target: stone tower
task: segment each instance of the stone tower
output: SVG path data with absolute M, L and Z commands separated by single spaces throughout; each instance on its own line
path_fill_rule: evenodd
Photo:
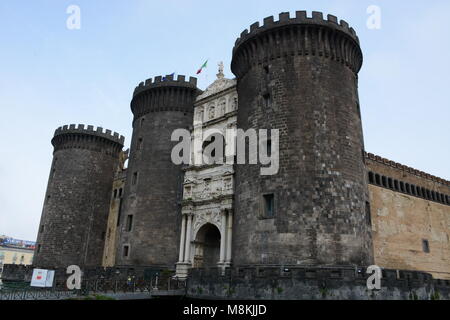
M 53 160 L 39 230 L 33 264 L 38 267 L 48 268 L 65 267 L 70 265 L 87 266 L 100 266 L 102 262 L 102 256 L 114 173 L 118 165 L 118 158 L 124 143 L 124 137 L 98 127 L 95 131 L 93 126 L 71 125 L 58 128 L 52 140 L 54 148 Z
M 280 13 L 278 22 L 272 17 L 265 18 L 262 27 L 257 23 L 250 26 L 250 31 L 245 30 L 235 44 L 231 67 L 237 78 L 237 88 L 239 100 L 238 119 L 238 129 L 279 129 L 279 173 L 271 176 L 260 176 L 260 165 L 236 165 L 236 198 L 233 251 L 233 260 L 236 265 L 277 263 L 313 265 L 370 265 L 373 259 L 369 211 L 367 206 L 368 190 L 365 174 L 363 137 L 358 98 L 358 73 L 362 65 L 363 57 L 355 31 L 344 21 L 338 22 L 337 18 L 330 15 L 324 21 L 322 13 L 313 12 L 311 18 L 303 11 L 298 11 L 293 19 L 288 13 Z
M 180 75 L 176 80 L 171 76 L 162 77 L 158 76 L 154 80 L 150 79 L 136 87 L 131 104 L 131 109 L 134 115 L 131 147 L 126 186 L 124 192 L 124 205 L 120 219 L 120 226 L 118 230 L 120 237 L 116 261 L 116 265 L 153 266 L 174 268 L 178 258 L 179 231 L 181 224 L 181 209 L 183 174 L 182 166 L 173 164 L 171 160 L 172 147 L 179 142 L 171 142 L 171 135 L 175 129 L 189 129 L 193 122 L 194 101 L 199 91 L 196 85 L 197 79 L 192 77 L 186 82 L 185 77 Z

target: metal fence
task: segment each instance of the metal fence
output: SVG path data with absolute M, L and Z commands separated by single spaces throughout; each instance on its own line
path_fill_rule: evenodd
M 88 279 L 82 281 L 80 290 L 68 290 L 65 281 L 55 281 L 53 288 L 35 288 L 27 286 L 11 286 L 0 290 L 0 300 L 56 300 L 74 298 L 98 294 L 135 293 L 148 293 L 150 297 L 154 292 L 167 292 L 170 296 L 170 292 L 178 293 L 186 291 L 186 281 L 170 277 L 162 277 L 156 276 L 150 280 L 138 279 L 119 280 L 99 279 Z
M 0 291 L 0 300 L 56 300 L 67 299 L 72 298 L 77 296 L 77 292 L 73 291 L 67 291 L 69 290 L 64 291 L 52 289 L 37 290 L 32 288 L 28 288 L 24 289 L 8 289 Z

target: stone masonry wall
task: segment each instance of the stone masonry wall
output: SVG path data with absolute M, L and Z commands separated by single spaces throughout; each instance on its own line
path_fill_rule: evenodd
M 183 175 L 182 166 L 174 164 L 171 160 L 172 149 L 178 142 L 171 142 L 171 136 L 175 129 L 189 129 L 193 122 L 194 101 L 198 91 L 195 78 L 190 78 L 189 82 L 184 80 L 184 76 L 178 76 L 177 80 L 168 75 L 167 81 L 162 81 L 161 77 L 156 77 L 154 81 L 148 80 L 137 88 L 130 106 L 134 114 L 133 129 L 128 170 L 124 194 L 123 212 L 118 229 L 120 236 L 116 257 L 116 265 L 123 266 L 163 266 L 169 268 L 174 268 L 178 258 L 179 243 L 181 223 L 181 210 Z M 130 215 L 132 220 L 131 228 L 127 228 L 127 221 Z M 128 249 L 128 257 L 124 254 Z
M 431 273 L 434 277 L 442 279 L 450 279 L 450 205 L 426 199 L 416 193 L 416 196 L 412 195 L 412 186 L 427 189 L 431 191 L 445 195 L 450 195 L 450 187 L 442 183 L 409 173 L 401 169 L 367 158 L 367 171 L 380 176 L 379 185 L 373 176 L 373 183 L 369 185 L 374 246 L 375 263 L 380 266 L 388 268 L 415 270 Z M 424 240 L 428 241 L 429 247 L 429 253 L 424 250 Z M 382 186 L 385 182 L 387 187 Z
M 279 22 L 274 22 L 272 17 L 266 18 L 264 26 L 252 25 L 250 32 L 244 31 L 234 49 L 232 68 L 237 77 L 237 89 L 239 97 L 238 129 L 280 129 L 280 171 L 274 176 L 260 176 L 260 165 L 236 165 L 236 201 L 233 248 L 235 265 L 260 264 L 356 264 L 369 265 L 373 262 L 369 220 L 366 210 L 368 193 L 363 155 L 364 148 L 357 89 L 357 74 L 362 62 L 362 55 L 358 44 L 354 38 L 334 29 L 337 25 L 331 16 L 325 21 L 320 13 L 313 13 L 313 18 L 306 18 L 306 13 L 297 12 L 297 18 L 289 19 L 289 13 L 280 14 Z M 266 194 L 274 194 L 275 210 L 273 217 L 266 217 L 264 213 L 264 198 Z
M 437 280 L 432 278 L 429 274 L 396 270 L 383 270 L 383 275 L 381 281 L 381 290 L 368 290 L 367 285 L 367 277 L 364 268 L 325 268 L 277 267 L 253 267 L 228 269 L 223 276 L 219 270 L 209 269 L 193 269 L 188 280 L 187 297 L 202 299 L 223 299 L 234 300 L 238 299 L 261 300 L 442 300 L 450 300 L 450 281 Z
M 81 266 L 101 266 L 114 172 L 117 166 L 119 153 L 123 146 L 123 137 L 119 138 L 117 134 L 113 136 L 110 131 L 103 133 L 101 128 L 94 132 L 92 127 L 85 129 L 83 127 L 67 126 L 57 130 L 52 141 L 55 148 L 52 166 L 42 215 L 39 230 L 33 265 L 37 267 L 46 268 L 66 267 L 73 264 Z

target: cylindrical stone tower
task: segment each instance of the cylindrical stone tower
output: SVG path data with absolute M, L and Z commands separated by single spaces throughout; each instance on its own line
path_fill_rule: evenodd
M 175 129 L 189 129 L 193 122 L 194 102 L 199 91 L 196 86 L 197 79 L 192 77 L 186 82 L 185 77 L 180 75 L 176 80 L 171 76 L 162 77 L 158 76 L 154 80 L 150 79 L 136 87 L 131 104 L 131 109 L 134 115 L 133 130 L 127 179 L 124 195 L 124 204 L 119 226 L 120 238 L 116 260 L 117 265 L 149 266 L 169 268 L 174 268 L 178 257 L 179 231 L 181 223 L 181 209 L 183 174 L 182 165 L 175 165 L 171 160 L 172 148 L 179 142 L 171 142 L 171 135 Z
M 124 143 L 124 137 L 99 127 L 95 131 L 93 126 L 73 125 L 57 128 L 52 143 L 54 147 L 53 159 L 37 241 L 33 264 L 38 267 L 45 268 L 64 268 L 70 265 L 77 265 L 81 267 L 94 267 L 101 266 L 114 173 L 118 165 L 118 158 Z
M 344 21 L 338 22 L 337 18 L 330 15 L 324 21 L 322 13 L 314 12 L 310 19 L 304 11 L 298 11 L 295 18 L 290 18 L 289 13 L 281 13 L 277 22 L 271 17 L 265 18 L 263 27 L 256 23 L 242 33 L 234 46 L 231 68 L 237 79 L 237 89 L 239 98 L 238 129 L 279 129 L 279 173 L 271 176 L 260 176 L 260 165 L 236 165 L 236 199 L 233 246 L 233 260 L 235 265 L 261 264 L 345 265 L 370 265 L 373 260 L 370 221 L 366 208 L 368 190 L 365 174 L 363 137 L 358 98 L 357 74 L 362 65 L 362 54 L 355 31 Z

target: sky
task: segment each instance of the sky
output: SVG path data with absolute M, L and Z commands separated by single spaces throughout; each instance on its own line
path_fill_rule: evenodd
M 209 59 L 208 66 L 199 78 L 199 87 L 203 89 L 214 80 L 219 60 L 225 62 L 225 76 L 233 78 L 230 68 L 232 48 L 237 37 L 254 22 L 289 11 L 292 15 L 297 10 L 320 11 L 348 21 L 358 33 L 364 55 L 364 64 L 359 76 L 359 90 L 366 150 L 373 153 L 440 177 L 450 181 L 449 117 L 450 45 L 448 15 L 450 4 L 448 0 L 417 1 L 313 0 L 309 1 L 265 0 L 226 1 L 180 0 L 153 1 L 149 0 L 0 0 L 0 134 L 3 138 L 0 167 L 0 233 L 26 240 L 36 239 L 52 158 L 53 147 L 50 142 L 57 127 L 67 124 L 90 124 L 117 131 L 126 137 L 126 149 L 130 143 L 132 114 L 130 110 L 130 103 L 134 87 L 146 79 L 174 72 L 192 77 L 205 60 Z M 368 6 L 377 5 L 381 11 L 380 29 L 368 29 Z M 67 10 L 72 4 L 80 7 L 80 29 L 69 29 L 66 24 L 71 15 Z

